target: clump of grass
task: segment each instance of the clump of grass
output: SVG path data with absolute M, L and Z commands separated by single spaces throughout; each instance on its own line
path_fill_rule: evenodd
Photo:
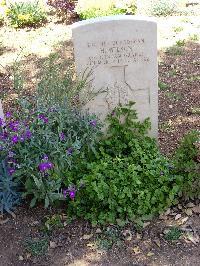
M 200 115 L 200 106 L 198 107 L 191 107 L 190 112 L 191 114 Z
M 195 42 L 199 41 L 199 35 L 197 34 L 189 34 L 188 39 L 190 41 L 194 41 Z
M 165 239 L 169 241 L 174 241 L 178 240 L 181 236 L 182 235 L 182 231 L 178 228 L 176 227 L 172 227 L 165 235 Z
M 177 73 L 175 69 L 173 69 L 169 71 L 169 76 L 172 77 L 176 76 Z
M 48 249 L 49 241 L 47 238 L 42 238 L 44 239 L 30 239 L 25 242 L 25 247 L 26 251 L 30 253 L 32 256 L 36 257 L 41 256 L 46 254 L 44 253 L 46 253 Z
M 186 43 L 184 39 L 182 40 L 178 40 L 176 41 L 176 45 L 179 47 L 185 46 Z
M 182 55 L 183 53 L 183 47 L 177 46 L 178 45 L 174 45 L 174 46 L 167 48 L 165 52 L 170 55 L 175 56 Z
M 184 30 L 185 29 L 181 26 L 175 26 L 177 27 L 173 27 L 173 31 L 177 33 L 178 33 Z
M 170 92 L 166 92 L 166 96 L 171 99 L 177 101 L 181 99 L 182 98 L 181 94 L 177 93 Z
M 164 91 L 168 89 L 169 89 L 169 85 L 159 80 L 158 83 L 158 87 L 159 85 L 160 90 Z

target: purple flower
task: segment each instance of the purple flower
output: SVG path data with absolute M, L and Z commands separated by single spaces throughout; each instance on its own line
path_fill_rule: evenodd
M 30 130 L 28 129 L 27 131 L 26 129 L 25 136 L 28 140 L 29 139 L 32 137 L 32 134 Z
M 44 154 L 42 157 L 42 159 L 48 161 L 49 158 L 48 155 Z
M 20 139 L 21 142 L 24 142 L 25 139 L 24 136 L 21 136 Z
M 67 193 L 68 194 L 71 200 L 75 200 L 74 199 L 76 195 L 76 191 L 77 191 L 74 185 L 69 186 L 66 190 L 65 188 L 63 191 L 63 195 L 65 199 L 67 197 Z
M 13 140 L 11 141 L 15 144 L 18 143 L 19 139 L 20 138 L 16 135 L 14 135 L 11 140 Z
M 15 169 L 12 168 L 8 169 L 9 176 L 10 175 L 11 175 L 15 173 Z
M 6 140 L 8 137 L 8 133 L 6 132 L 4 132 L 0 134 L 0 139 L 2 140 Z
M 43 115 L 45 114 L 39 114 L 38 117 L 39 119 L 43 120 L 45 116 Z
M 4 125 L 4 121 L 1 117 L 0 119 L 0 126 L 3 126 Z
M 112 111 L 111 116 L 115 116 L 115 111 Z
M 19 121 L 14 121 L 13 123 L 13 121 L 9 123 L 9 126 L 11 130 L 16 132 L 17 131 L 19 130 L 18 126 L 19 128 Z
M 53 167 L 53 163 L 49 162 L 47 162 L 47 167 L 48 169 L 52 169 Z
M 64 141 L 65 139 L 65 135 L 62 131 L 59 136 L 61 141 Z
M 73 190 L 69 191 L 69 196 L 71 200 L 75 200 L 74 199 L 76 195 L 76 190 Z
M 71 147 L 67 149 L 67 155 L 72 155 L 73 151 L 73 148 Z
M 9 150 L 8 156 L 9 158 L 13 158 L 15 154 L 14 152 L 10 151 Z
M 40 114 L 39 113 L 38 118 L 44 122 L 45 124 L 48 123 L 48 119 L 44 114 Z
M 90 120 L 89 124 L 94 127 L 96 127 L 97 123 L 97 121 L 95 120 Z
M 48 118 L 46 116 L 43 120 L 46 125 L 48 122 Z
M 44 172 L 51 169 L 52 167 L 53 169 L 53 164 L 50 162 L 43 162 L 41 163 L 40 163 L 38 167 L 40 171 L 40 172 Z
M 11 112 L 8 112 L 5 114 L 6 118 L 10 118 L 11 116 Z
M 161 171 L 160 174 L 162 176 L 165 174 Z

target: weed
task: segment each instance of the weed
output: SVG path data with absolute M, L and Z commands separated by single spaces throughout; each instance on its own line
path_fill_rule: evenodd
M 181 26 L 175 26 L 177 27 L 173 27 L 173 31 L 177 33 L 183 31 L 185 29 Z
M 186 80 L 190 81 L 188 82 L 200 81 L 200 75 L 193 75 L 195 76 L 192 76 Z
M 179 47 L 185 46 L 186 43 L 184 39 L 182 40 L 178 40 L 176 41 L 176 45 Z
M 182 98 L 181 94 L 177 93 L 170 92 L 166 92 L 166 96 L 171 99 L 175 101 L 177 101 L 181 99 Z
M 161 123 L 159 127 L 160 129 L 161 130 L 167 132 L 171 131 L 171 123 L 169 121 Z
M 63 224 L 62 224 L 60 215 L 56 214 L 51 217 L 47 217 L 46 220 L 44 227 L 44 231 L 48 232 L 51 231 L 52 231 L 58 228 L 62 228 L 63 226 Z
M 179 239 L 181 237 L 182 233 L 180 229 L 176 227 L 172 227 L 167 233 L 166 232 L 165 239 L 171 241 L 175 241 Z
M 200 115 L 200 107 L 191 107 L 190 111 L 189 111 L 191 114 Z
M 199 41 L 199 35 L 197 34 L 189 34 L 188 39 L 190 41 L 195 41 L 193 42 Z
M 183 48 L 179 46 L 173 45 L 175 46 L 170 47 L 166 49 L 166 53 L 173 56 L 182 55 L 183 53 Z
M 175 69 L 173 69 L 169 71 L 169 76 L 172 77 L 176 76 L 177 72 Z
M 118 227 L 108 227 L 99 238 L 98 238 L 96 243 L 97 245 L 100 249 L 107 250 L 111 249 L 113 245 L 120 246 L 123 244 L 123 243 L 121 239 L 121 232 Z
M 159 89 L 163 91 L 169 89 L 169 85 L 159 80 L 158 83 Z
M 47 238 L 42 238 L 44 239 L 30 239 L 25 242 L 25 247 L 27 252 L 31 253 L 31 255 L 35 257 L 45 255 L 46 251 L 47 253 L 49 242 Z

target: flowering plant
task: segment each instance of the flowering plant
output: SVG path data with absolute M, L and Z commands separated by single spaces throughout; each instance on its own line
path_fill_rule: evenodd
M 57 199 L 63 199 L 61 189 L 66 172 L 73 172 L 77 166 L 78 158 L 85 159 L 90 152 L 95 151 L 95 144 L 97 139 L 100 134 L 100 124 L 94 115 L 83 114 L 78 110 L 71 107 L 56 105 L 50 108 L 44 107 L 35 111 L 30 111 L 24 116 L 22 120 L 17 119 L 9 113 L 6 114 L 6 121 L 0 120 L 0 146 L 1 152 L 11 159 L 12 158 L 12 164 L 9 169 L 10 174 L 15 175 L 25 185 L 25 191 L 24 195 L 33 195 L 31 205 L 34 206 L 37 200 L 45 200 L 45 207 Z M 68 184 L 70 184 L 70 179 Z

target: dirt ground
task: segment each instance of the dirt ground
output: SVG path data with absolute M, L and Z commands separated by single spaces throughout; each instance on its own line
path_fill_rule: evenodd
M 199 244 L 200 228 L 200 200 L 192 202 L 186 202 L 170 210 L 150 223 L 146 223 L 143 229 L 130 225 L 125 228 L 121 228 L 111 225 L 104 228 L 92 228 L 90 224 L 84 221 L 70 221 L 62 209 L 57 208 L 47 211 L 40 206 L 30 210 L 26 204 L 15 211 L 16 217 L 6 216 L 0 218 L 0 266 L 39 265 L 43 266 L 48 265 L 78 265 L 112 265 L 153 266 L 166 265 L 195 266 L 200 264 L 200 248 Z M 190 129 L 200 129 L 200 52 L 199 34 L 200 23 L 197 17 L 174 17 L 166 19 L 158 19 L 159 75 L 159 143 L 162 153 L 171 154 L 181 138 Z M 56 52 L 63 58 L 73 62 L 73 52 L 70 26 L 65 24 L 51 21 L 44 27 L 33 29 L 14 30 L 8 27 L 0 28 L 1 43 L 0 52 L 0 90 L 5 110 L 9 109 L 16 95 L 12 85 L 11 68 L 17 57 L 24 67 L 25 75 L 28 84 L 25 92 L 30 94 L 38 78 L 40 71 L 40 66 L 49 55 Z

